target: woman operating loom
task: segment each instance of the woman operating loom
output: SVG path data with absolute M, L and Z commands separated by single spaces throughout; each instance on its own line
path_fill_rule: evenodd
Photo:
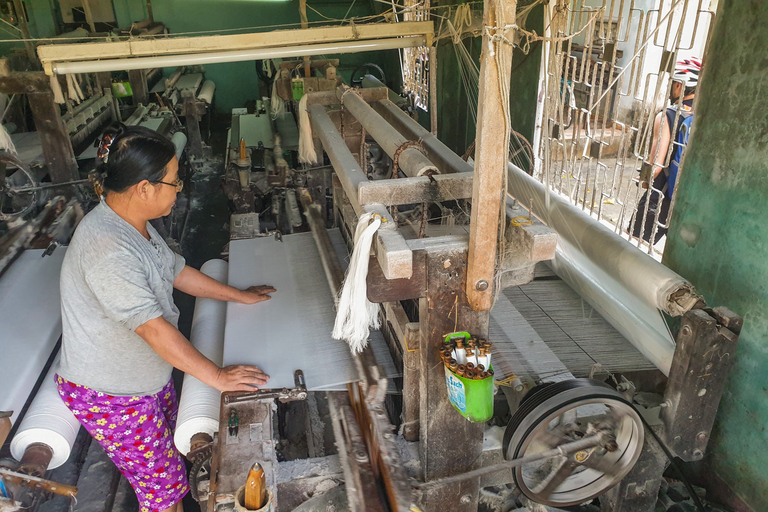
M 181 499 L 189 490 L 183 461 L 173 444 L 172 430 L 176 424 L 177 404 L 170 373 L 174 367 L 221 391 L 242 391 L 266 384 L 268 377 L 258 367 L 238 365 L 221 368 L 199 353 L 177 329 L 179 313 L 171 297 L 174 288 L 194 296 L 251 304 L 269 299 L 274 287 L 260 286 L 239 290 L 221 283 L 185 265 L 183 257 L 171 251 L 149 221 L 169 214 L 183 185 L 178 176 L 179 164 L 172 141 L 147 128 L 117 125 L 109 129 L 99 145 L 98 159 L 106 197 L 79 224 L 65 257 L 61 273 L 61 287 L 63 334 L 61 364 L 56 379 L 61 397 L 72 412 L 98 442 L 135 489 L 142 512 L 181 511 Z

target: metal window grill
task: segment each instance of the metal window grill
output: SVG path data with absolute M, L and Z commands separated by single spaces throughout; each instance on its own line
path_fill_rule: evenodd
M 423 46 L 403 49 L 401 55 L 402 63 L 403 89 L 406 94 L 412 97 L 415 106 L 428 112 L 429 96 L 429 47 Z M 430 0 L 405 0 L 403 17 L 404 21 L 424 21 L 430 19 Z
M 643 233 L 651 241 L 665 233 L 674 209 L 674 195 L 669 201 L 669 215 L 657 214 L 651 201 L 640 201 L 646 193 L 643 183 L 654 183 L 647 179 L 654 156 L 653 125 L 657 113 L 666 110 L 672 82 L 670 76 L 676 61 L 694 55 L 700 57 L 704 54 L 716 0 L 555 0 L 545 7 L 548 32 L 545 42 L 544 85 L 546 93 L 540 109 L 540 157 L 537 178 L 584 210 L 651 254 L 660 255 L 660 247 L 629 235 L 637 222 L 644 220 L 653 226 Z M 667 166 L 676 144 L 673 134 L 664 162 Z M 662 115 L 662 129 L 667 124 L 666 116 Z M 664 191 L 653 189 L 664 200 Z M 637 169 L 645 169 L 644 181 Z

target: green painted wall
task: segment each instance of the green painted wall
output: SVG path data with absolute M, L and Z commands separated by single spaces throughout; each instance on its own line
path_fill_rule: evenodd
M 231 33 L 231 29 L 250 29 L 257 31 L 267 26 L 280 25 L 294 25 L 300 22 L 298 1 L 221 0 L 152 0 L 154 18 L 165 23 L 173 34 L 192 32 Z M 217 85 L 216 108 L 218 112 L 227 112 L 259 97 L 259 80 L 252 62 L 241 62 L 205 66 L 206 78 L 213 80 Z M 372 61 L 383 67 L 390 82 L 399 81 L 399 70 L 396 51 L 328 56 L 341 59 L 339 72 L 349 84 L 350 75 L 359 64 Z M 339 18 L 371 15 L 378 6 L 369 1 L 356 1 L 350 10 L 350 2 L 313 2 L 308 4 L 328 18 Z M 126 26 L 146 16 L 145 2 L 141 0 L 114 0 L 115 10 L 119 26 Z M 310 23 L 324 20 L 322 16 L 308 9 L 308 19 Z
M 713 31 L 699 92 L 691 143 L 688 148 L 664 258 L 665 264 L 693 282 L 709 304 L 726 306 L 746 318 L 733 366 L 721 404 L 708 456 L 711 467 L 756 511 L 768 510 L 768 337 L 768 146 L 768 17 L 768 2 L 731 0 L 722 2 Z
M 471 116 L 452 40 L 448 38 L 440 41 L 438 45 L 438 137 L 460 156 L 473 143 L 475 136 L 475 121 Z M 510 108 L 512 128 L 524 136 L 532 143 L 534 134 L 538 87 L 541 59 L 541 44 L 534 43 L 527 55 L 518 49 L 514 50 L 510 90 Z M 529 15 L 525 28 L 543 33 L 543 6 L 538 6 Z M 478 66 L 481 47 L 481 37 L 465 39 L 464 43 Z M 420 120 L 428 128 L 428 115 L 422 114 Z M 475 11 L 474 16 L 481 16 L 481 11 Z

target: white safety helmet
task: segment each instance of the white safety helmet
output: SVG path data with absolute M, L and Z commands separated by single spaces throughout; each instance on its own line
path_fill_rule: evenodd
M 702 64 L 700 59 L 697 57 L 691 57 L 677 62 L 675 68 L 672 78 L 673 81 L 681 82 L 685 88 L 692 88 L 697 86 Z

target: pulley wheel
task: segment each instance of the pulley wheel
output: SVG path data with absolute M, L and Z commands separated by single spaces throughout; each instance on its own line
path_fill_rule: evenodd
M 210 481 L 210 476 L 212 457 L 212 446 L 209 447 L 199 452 L 193 461 L 192 467 L 189 472 L 189 479 L 190 494 L 194 500 L 199 502 L 202 497 L 204 502 L 207 496 L 201 496 L 199 490 L 200 484 L 204 481 Z
M 503 447 L 505 458 L 511 460 L 540 453 L 600 432 L 606 433 L 602 445 L 571 454 L 525 464 L 513 470 L 514 481 L 520 491 L 533 501 L 547 506 L 560 507 L 575 505 L 589 501 L 604 493 L 621 480 L 632 468 L 640 455 L 644 440 L 643 424 L 638 413 L 621 394 L 603 382 L 587 379 L 574 379 L 537 387 L 530 392 L 509 422 L 504 436 Z
M 37 183 L 31 170 L 15 157 L 4 152 L 0 157 L 0 203 L 0 220 L 11 220 L 25 215 L 37 205 L 38 199 Z M 15 170 L 6 170 L 8 166 L 15 167 Z

